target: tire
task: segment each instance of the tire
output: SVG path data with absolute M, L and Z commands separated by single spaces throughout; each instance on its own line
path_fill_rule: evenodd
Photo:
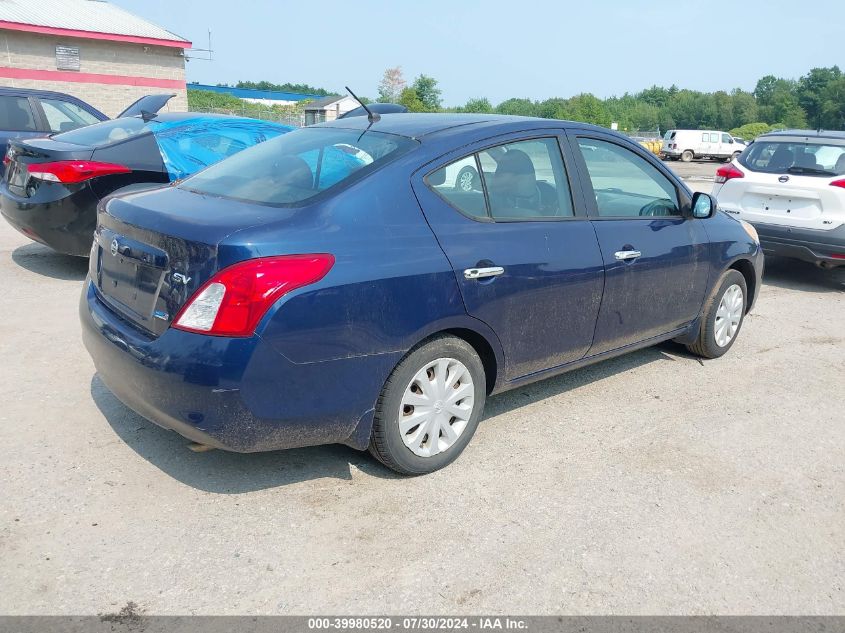
M 690 150 L 684 150 L 681 156 L 681 160 L 684 162 L 690 162 L 692 161 L 694 157 L 694 153 Z
M 479 177 L 477 171 L 473 168 L 468 166 L 461 169 L 456 178 L 455 184 L 455 188 L 463 191 L 468 192 L 480 189 Z
M 711 359 L 721 357 L 732 347 L 740 332 L 748 302 L 747 286 L 743 274 L 731 268 L 723 273 L 705 305 L 698 340 L 687 347 L 690 352 L 701 357 Z M 739 299 L 741 305 L 737 305 L 736 288 L 741 292 Z M 730 335 L 726 341 L 724 335 Z M 717 325 L 717 317 L 721 322 Z M 734 324 L 734 319 L 738 319 Z
M 482 414 L 486 398 L 486 377 L 482 362 L 475 350 L 465 341 L 456 337 L 443 335 L 432 339 L 411 350 L 395 368 L 386 382 L 377 403 L 369 450 L 372 455 L 390 469 L 405 475 L 419 475 L 433 472 L 448 465 L 458 457 L 472 438 Z M 459 393 L 461 384 L 465 389 L 454 404 L 462 419 L 452 416 L 448 419 L 448 392 Z M 442 389 L 438 382 L 438 372 L 445 377 L 454 376 Z M 431 439 L 428 432 L 435 425 L 439 437 Z M 420 423 L 413 427 L 415 413 Z M 458 378 L 457 387 L 448 384 Z M 409 404 L 409 400 L 421 402 L 417 405 Z M 430 400 L 431 406 L 424 404 L 422 400 Z M 454 435 L 444 432 L 447 427 Z M 406 428 L 402 429 L 403 419 Z

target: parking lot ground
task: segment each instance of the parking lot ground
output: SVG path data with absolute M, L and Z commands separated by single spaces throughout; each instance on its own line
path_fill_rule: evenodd
M 664 165 L 675 172 L 679 176 L 684 179 L 687 185 L 695 191 L 703 191 L 708 193 L 712 190 L 716 170 L 725 164 L 724 162 L 709 160 L 696 160 L 686 163 L 679 161 L 664 161 Z
M 730 353 L 720 360 L 699 362 L 674 343 L 648 349 L 492 398 L 473 442 L 458 461 L 445 470 L 420 478 L 398 478 L 364 454 L 337 445 L 265 454 L 191 453 L 182 437 L 154 426 L 120 404 L 101 384 L 80 341 L 76 308 L 87 264 L 34 245 L 0 221 L 3 332 L 0 341 L 0 614 L 109 614 L 131 603 L 147 614 L 471 613 L 762 614 L 845 614 L 845 416 L 841 399 L 845 385 L 845 294 L 835 277 L 811 266 L 783 260 L 769 262 L 759 302 Z

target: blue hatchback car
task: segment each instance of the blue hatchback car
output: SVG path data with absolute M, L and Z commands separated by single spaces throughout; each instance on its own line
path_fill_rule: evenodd
M 361 116 L 298 130 L 239 153 L 169 188 L 112 198 L 100 210 L 88 277 L 80 304 L 85 344 L 103 381 L 119 399 L 143 416 L 204 445 L 245 453 L 338 442 L 369 451 L 390 468 L 405 474 L 427 473 L 451 463 L 470 441 L 489 395 L 673 338 L 707 359 L 721 356 L 733 345 L 760 286 L 764 258 L 754 228 L 717 210 L 710 195 L 691 192 L 672 172 L 638 145 L 606 129 L 571 122 L 482 115 L 388 114 L 373 122 Z M 458 187 L 454 175 L 469 165 L 479 174 L 477 187 Z

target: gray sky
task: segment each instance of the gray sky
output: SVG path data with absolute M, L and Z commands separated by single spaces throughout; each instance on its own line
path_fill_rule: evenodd
M 721 0 L 614 0 L 577 2 L 474 0 L 337 0 L 272 2 L 268 0 L 112 0 L 117 4 L 193 41 L 195 47 L 207 48 L 207 31 L 211 29 L 214 61 L 190 61 L 187 65 L 188 80 L 203 83 L 229 83 L 241 80 L 305 83 L 339 92 L 347 84 L 360 95 L 375 97 L 379 80 L 387 67 L 400 65 L 408 82 L 422 72 L 439 80 L 445 105 L 460 105 L 471 97 L 486 96 L 495 104 L 509 97 L 544 98 L 590 92 L 602 97 L 637 91 L 654 84 L 704 90 L 753 88 L 758 78 L 767 74 L 796 78 L 817 66 L 845 65 L 845 49 L 840 45 L 845 18 L 845 0 Z

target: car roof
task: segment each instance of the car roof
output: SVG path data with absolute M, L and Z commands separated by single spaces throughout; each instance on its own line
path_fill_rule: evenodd
M 5 86 L 0 86 L 0 95 L 15 96 L 28 96 L 44 98 L 52 98 L 60 100 L 73 102 L 85 105 L 87 109 L 99 115 L 103 121 L 109 117 L 86 101 L 70 94 L 61 92 L 41 89 L 20 88 Z
M 571 125 L 582 127 L 595 127 L 584 124 L 578 124 L 560 120 L 490 114 L 436 113 L 396 113 L 382 115 L 380 119 L 370 124 L 368 117 L 352 117 L 319 124 L 310 127 L 346 128 L 363 131 L 367 129 L 419 139 L 429 136 L 465 130 L 471 127 L 475 129 L 501 127 L 503 132 L 509 129 L 564 127 Z M 595 128 L 606 132 L 610 130 Z
M 831 139 L 845 140 L 845 131 L 827 130 L 812 130 L 790 129 L 788 130 L 781 130 L 762 134 L 757 140 L 768 137 L 793 137 Z
M 80 100 L 79 98 L 69 94 L 55 91 L 39 89 L 21 88 L 4 86 L 0 88 L 0 94 L 25 94 L 35 96 L 42 96 L 66 98 L 74 100 Z

